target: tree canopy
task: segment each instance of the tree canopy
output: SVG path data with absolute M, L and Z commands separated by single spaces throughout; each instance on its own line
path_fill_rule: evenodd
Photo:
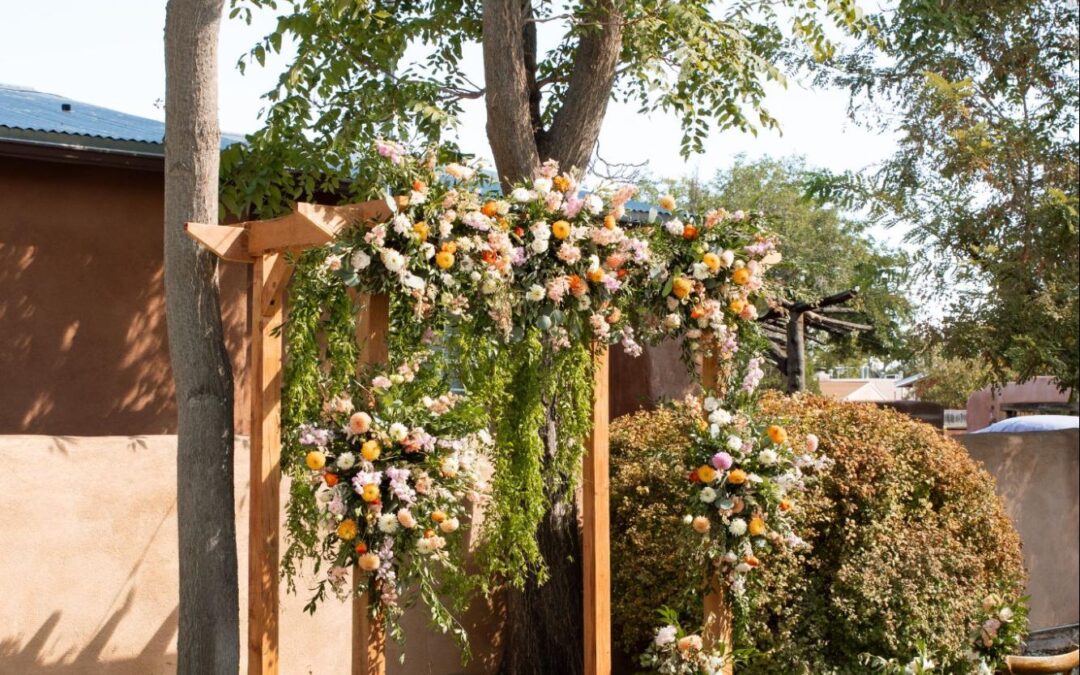
M 821 177 L 813 184 L 818 196 L 845 204 L 869 203 L 878 222 L 911 226 L 910 239 L 930 296 L 944 305 L 944 316 L 933 328 L 945 357 L 976 355 L 990 367 L 992 379 L 998 383 L 1047 374 L 1055 376 L 1064 389 L 1080 385 L 1078 225 L 1078 45 L 1078 5 L 1070 0 L 1004 0 L 928 3 L 906 0 L 868 20 L 877 27 L 875 39 L 836 59 L 837 70 L 820 76 L 851 89 L 854 117 L 883 129 L 900 128 L 898 151 L 871 174 Z

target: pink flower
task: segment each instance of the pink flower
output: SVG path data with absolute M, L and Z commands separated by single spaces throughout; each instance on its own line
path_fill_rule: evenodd
M 570 194 L 565 200 L 562 207 L 562 210 L 566 217 L 571 218 L 575 217 L 580 211 L 585 204 L 584 200 L 580 198 L 575 194 Z
M 806 435 L 806 448 L 808 452 L 812 453 L 816 452 L 819 446 L 819 438 L 815 434 L 811 433 Z
M 569 281 L 567 277 L 563 276 L 559 276 L 548 281 L 547 286 L 547 294 L 549 299 L 556 304 L 560 304 L 566 294 L 569 290 Z
M 557 254 L 558 258 L 567 264 L 572 265 L 578 262 L 581 258 L 581 252 L 578 247 L 568 243 L 563 243 L 560 247 Z
M 392 381 L 388 377 L 380 375 L 374 378 L 371 383 L 373 388 L 380 389 L 389 389 L 392 385 Z
M 394 164 L 399 164 L 403 161 L 404 148 L 396 142 L 383 140 L 378 140 L 375 144 L 377 152 L 380 156 L 387 158 Z
M 718 470 L 724 471 L 732 467 L 733 459 L 729 453 L 721 451 L 715 454 L 711 459 L 712 466 Z

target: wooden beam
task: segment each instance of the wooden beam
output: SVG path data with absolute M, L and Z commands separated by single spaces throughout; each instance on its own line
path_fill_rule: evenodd
M 582 491 L 583 519 L 582 548 L 583 552 L 585 675 L 610 675 L 612 655 L 611 642 L 611 612 L 609 442 L 609 354 L 607 346 L 602 346 L 596 355 L 595 362 L 592 429 L 584 458 Z
M 352 646 L 351 675 L 385 675 L 386 670 L 385 649 L 385 632 L 383 622 L 380 617 L 372 617 L 370 609 L 370 592 L 359 592 L 360 570 L 353 568 L 354 592 L 352 611 Z M 385 364 L 389 361 L 388 345 L 389 323 L 389 298 L 386 294 L 360 296 L 361 309 L 357 322 L 356 335 L 362 350 L 358 365 Z
M 704 629 L 703 640 L 705 648 L 709 648 L 719 643 L 724 643 L 725 652 L 730 652 L 732 648 L 732 618 L 724 587 L 715 570 L 709 570 L 709 586 L 704 599 Z M 703 394 L 716 390 L 718 385 L 719 366 L 716 355 L 703 354 L 701 368 L 701 383 Z M 722 675 L 733 675 L 733 668 L 728 660 L 722 670 Z M 714 347 L 711 336 L 702 341 L 708 351 Z
M 299 252 L 309 248 L 321 246 L 334 240 L 334 232 L 328 231 L 318 224 L 294 212 L 274 219 L 249 221 L 242 224 L 248 231 L 248 244 L 250 252 L 256 255 L 277 252 Z
M 856 332 L 867 332 L 873 330 L 873 326 L 842 320 L 812 312 L 806 312 L 804 315 L 808 324 L 816 327 L 820 327 L 827 330 L 831 328 L 839 330 L 845 333 Z
M 185 224 L 185 233 L 222 259 L 250 264 L 255 261 L 248 249 L 247 231 L 244 227 L 235 225 L 221 225 L 190 222 Z
M 787 357 L 787 393 L 791 394 L 805 390 L 805 327 L 803 313 L 792 310 L 788 318 L 786 351 Z
M 360 223 L 384 222 L 390 219 L 393 214 L 385 200 L 372 200 L 355 204 L 332 206 L 304 203 L 297 203 L 295 209 L 296 213 L 326 231 L 332 232 L 335 236 L 348 226 Z
M 264 316 L 271 316 L 279 311 L 284 300 L 284 290 L 293 271 L 292 266 L 284 255 L 274 255 L 268 257 L 273 259 L 265 273 L 262 312 Z
M 1006 661 L 1009 673 L 1016 675 L 1028 675 L 1058 673 L 1068 673 L 1080 666 L 1080 650 L 1074 650 L 1071 652 L 1059 655 L 1039 657 L 1011 656 L 1007 657 Z
M 282 370 L 282 335 L 274 329 L 282 324 L 284 283 L 271 283 L 280 264 L 280 254 L 256 258 L 253 269 L 249 333 L 250 339 L 250 356 L 249 371 L 251 416 L 248 587 L 248 671 L 249 675 L 276 675 L 278 668 L 279 595 L 280 455 L 281 444 L 280 429 Z

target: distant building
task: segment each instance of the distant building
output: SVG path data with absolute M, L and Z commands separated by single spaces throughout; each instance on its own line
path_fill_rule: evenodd
M 1076 403 L 1069 403 L 1069 392 L 1060 392 L 1051 376 L 1041 376 L 1023 383 L 1010 383 L 1001 388 L 987 387 L 972 394 L 967 400 L 967 415 L 968 431 L 972 432 L 987 427 L 996 422 L 1022 415 L 1041 414 L 1057 414 L 1076 415 L 1078 408 Z
M 897 386 L 901 379 L 897 377 L 837 378 L 832 377 L 825 373 L 818 373 L 818 384 L 822 395 L 844 401 L 863 402 L 888 402 L 906 400 L 911 399 L 911 389 Z

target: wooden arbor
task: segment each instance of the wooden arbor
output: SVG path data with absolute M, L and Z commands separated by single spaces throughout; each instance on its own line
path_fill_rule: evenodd
M 350 224 L 387 221 L 392 215 L 386 202 L 377 200 L 353 205 L 333 206 L 298 203 L 292 213 L 278 218 L 225 225 L 187 223 L 187 234 L 222 259 L 254 265 L 250 298 L 250 358 L 249 371 L 251 426 L 250 449 L 251 454 L 248 603 L 248 675 L 274 675 L 279 672 L 279 612 L 281 400 L 283 341 L 279 327 L 283 324 L 285 292 L 292 270 L 287 256 L 329 243 Z M 583 551 L 585 651 L 585 672 L 589 675 L 607 675 L 611 672 L 608 402 L 608 354 L 606 348 L 599 353 L 595 371 L 593 425 L 583 466 Z M 354 596 L 352 675 L 382 675 L 385 671 L 385 639 L 380 621 L 370 619 L 367 595 Z M 358 338 L 363 345 L 361 361 L 378 364 L 388 359 L 389 304 L 387 296 L 369 296 L 357 321 Z

